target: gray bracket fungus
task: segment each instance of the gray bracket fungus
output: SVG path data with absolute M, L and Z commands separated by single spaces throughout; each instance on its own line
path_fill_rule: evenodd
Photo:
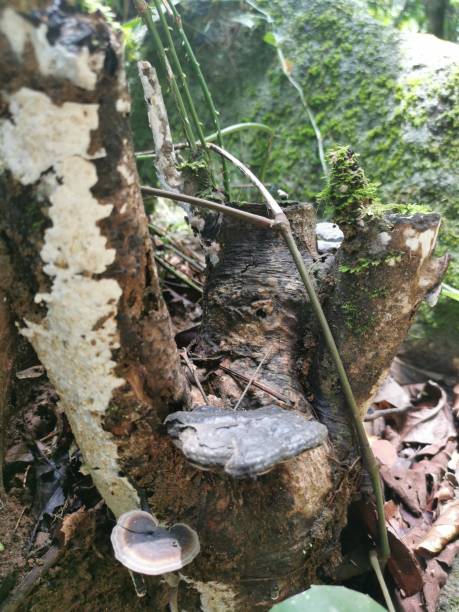
M 275 466 L 323 443 L 328 435 L 327 428 L 317 421 L 309 420 L 302 414 L 296 411 L 284 410 L 274 405 L 270 405 L 255 410 L 237 411 L 206 406 L 201 406 L 190 412 L 176 412 L 169 415 L 165 421 L 168 432 L 174 443 L 191 463 L 197 467 L 209 470 L 223 468 L 226 473 L 236 478 L 255 476 L 267 472 Z
M 319 254 L 336 251 L 341 245 L 344 238 L 344 234 L 337 224 L 328 222 L 321 222 L 316 225 L 317 246 Z

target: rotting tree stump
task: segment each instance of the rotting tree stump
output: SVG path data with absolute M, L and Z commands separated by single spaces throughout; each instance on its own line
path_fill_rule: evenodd
M 331 575 L 340 557 L 339 536 L 360 472 L 355 441 L 338 382 L 296 270 L 281 235 L 225 218 L 215 227 L 213 251 L 219 259 L 209 266 L 202 331 L 193 355 L 210 374 L 205 389 L 215 407 L 232 407 L 242 391 L 231 370 L 251 376 L 262 358 L 266 359 L 259 378 L 271 393 L 252 385 L 240 409 L 273 404 L 273 389 L 280 406 L 320 419 L 329 429 L 331 441 L 274 468 L 256 479 L 235 480 L 221 473 L 201 472 L 188 463 L 169 437 L 162 422 L 169 413 L 188 407 L 190 396 L 173 339 L 170 321 L 160 290 L 138 184 L 128 122 L 129 106 L 119 41 L 100 15 L 83 15 L 43 3 L 21 2 L 2 9 L 0 16 L 0 78 L 3 109 L 0 130 L 5 144 L 0 150 L 5 170 L 0 179 L 1 236 L 11 262 L 12 282 L 5 294 L 21 331 L 31 342 L 57 391 L 88 471 L 113 514 L 141 506 L 140 497 L 163 524 L 188 523 L 199 535 L 202 553 L 184 569 L 178 600 L 189 610 L 261 610 L 316 581 L 318 573 Z M 314 211 L 308 204 L 286 204 L 297 243 L 318 287 L 362 409 L 387 369 L 422 297 L 439 283 L 446 262 L 432 259 L 439 219 L 437 215 L 360 220 L 351 227 L 337 256 L 316 254 Z M 92 518 L 94 535 L 104 554 L 95 560 L 90 537 L 64 550 L 50 589 L 40 584 L 32 594 L 36 610 L 57 609 L 67 598 L 74 563 L 82 567 L 77 588 L 72 591 L 74 605 L 125 609 L 128 575 L 113 561 L 102 527 Z M 135 600 L 131 608 L 161 610 L 167 605 L 168 587 L 158 579 L 149 579 L 147 600 Z M 368 322 L 358 335 L 349 320 L 348 302 L 356 307 L 367 300 Z M 379 262 L 348 276 L 362 258 Z M 120 580 L 102 584 L 115 566 Z M 364 376 L 367 362 L 372 359 L 371 376 Z

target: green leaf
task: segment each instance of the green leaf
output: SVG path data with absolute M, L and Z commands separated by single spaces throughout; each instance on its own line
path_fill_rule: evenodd
M 139 17 L 135 17 L 130 20 L 123 23 L 121 27 L 122 27 L 123 31 L 131 31 L 135 29 L 136 28 L 141 27 L 142 23 L 141 18 Z
M 442 286 L 442 295 L 443 295 L 452 299 L 456 301 L 459 301 L 459 290 L 447 284 L 443 283 Z
M 5 549 L 4 545 L 0 542 L 0 553 L 4 551 Z
M 83 0 L 82 3 L 83 8 L 89 13 L 100 12 L 104 17 L 114 28 L 119 29 L 119 23 L 117 22 L 115 14 L 111 7 L 109 6 L 101 0 Z
M 276 605 L 272 608 L 272 612 L 381 612 L 385 612 L 385 609 L 368 596 L 356 591 L 340 586 L 312 586 L 311 588 Z
M 278 38 L 274 32 L 267 32 L 263 37 L 264 42 L 268 44 L 277 48 L 278 44 Z

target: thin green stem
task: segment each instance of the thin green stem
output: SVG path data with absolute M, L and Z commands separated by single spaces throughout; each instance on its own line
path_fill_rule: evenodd
M 260 123 L 256 122 L 243 122 L 228 126 L 220 130 L 222 135 L 226 135 L 230 134 L 247 129 L 255 129 L 260 131 L 264 131 L 273 135 L 275 131 L 270 127 L 265 124 Z M 215 132 L 205 137 L 205 140 L 210 142 L 213 141 L 218 140 L 218 132 Z
M 232 217 L 244 220 L 260 227 L 272 229 L 279 225 L 278 221 L 264 217 L 228 206 L 221 205 L 215 202 L 192 196 L 168 191 L 151 187 L 143 186 L 141 188 L 142 193 L 153 195 L 157 197 L 162 197 L 171 199 L 176 201 L 189 203 L 195 206 L 217 211 Z
M 277 221 L 288 224 L 287 218 L 284 212 L 275 199 L 270 193 L 263 183 L 259 180 L 249 168 L 229 152 L 219 146 L 212 143 L 208 143 L 210 148 L 233 163 L 244 175 L 248 177 L 251 182 L 256 186 L 264 198 L 269 210 Z
M 381 569 L 377 555 L 375 550 L 369 550 L 369 557 L 370 563 L 376 575 L 379 584 L 387 607 L 389 612 L 396 612 L 390 596 L 390 594 Z
M 248 129 L 254 129 L 263 131 L 269 134 L 266 149 L 260 169 L 260 180 L 263 181 L 265 176 L 270 157 L 274 135 L 274 130 L 268 126 L 264 124 L 256 122 L 246 122 L 232 125 L 222 129 L 220 134 L 225 135 L 234 133 Z M 217 139 L 218 133 L 215 132 L 206 137 L 206 141 L 210 142 Z
M 151 14 L 150 8 L 144 0 L 133 0 L 139 15 L 151 34 L 156 49 L 170 82 L 172 92 L 177 105 L 179 114 L 183 124 L 185 135 L 191 150 L 195 152 L 197 148 L 195 143 L 195 139 L 187 111 L 174 74 L 170 67 L 164 47 Z
M 281 48 L 278 44 L 276 47 L 281 68 L 285 76 L 297 92 L 311 124 L 317 141 L 319 157 L 323 172 L 325 177 L 328 177 L 329 171 L 326 162 L 322 137 L 321 133 L 315 118 L 307 102 L 302 89 L 298 82 L 293 77 L 287 66 L 287 62 Z
M 203 293 L 203 288 L 197 284 L 190 278 L 168 263 L 155 253 L 154 257 L 157 262 L 161 266 L 171 274 L 180 280 L 194 290 L 201 294 Z
M 218 117 L 218 112 L 216 108 L 205 78 L 198 61 L 194 53 L 187 36 L 183 28 L 181 17 L 176 8 L 173 1 L 169 5 L 176 21 L 179 33 L 181 37 L 190 60 L 195 72 L 206 102 L 210 112 L 215 129 L 217 133 L 217 142 L 222 147 L 224 146 L 222 134 Z M 223 174 L 224 188 L 229 200 L 231 200 L 229 175 L 225 160 L 222 158 L 222 170 Z
M 247 122 L 245 123 L 240 123 L 225 127 L 221 131 L 222 135 L 230 134 L 247 129 L 255 129 L 266 132 L 270 135 L 268 146 L 268 152 L 270 150 L 274 134 L 274 130 L 265 124 L 253 122 Z M 136 159 L 141 160 L 154 158 L 156 154 L 154 150 L 148 150 L 144 151 L 135 152 Z M 205 137 L 205 142 L 211 142 L 216 141 L 219 133 L 215 132 Z M 186 148 L 187 144 L 185 143 L 178 143 L 173 145 L 175 150 Z M 194 144 L 199 145 L 199 140 Z
M 170 54 L 174 68 L 179 78 L 192 119 L 197 132 L 200 143 L 209 158 L 209 165 L 210 163 L 210 156 L 206 144 L 201 122 L 198 117 L 196 109 L 188 85 L 186 76 L 182 68 L 180 61 L 176 52 L 167 21 L 164 14 L 161 4 L 159 0 L 153 0 L 154 4 L 159 16 L 167 42 L 168 48 L 165 52 Z

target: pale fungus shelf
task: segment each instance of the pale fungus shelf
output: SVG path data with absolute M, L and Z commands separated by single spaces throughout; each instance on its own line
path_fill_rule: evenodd
M 116 525 L 112 531 L 111 540 L 116 559 L 131 571 L 147 575 L 160 575 L 175 571 L 180 569 L 192 561 L 200 553 L 200 544 L 198 534 L 187 525 L 179 523 L 168 529 L 159 526 L 157 520 L 147 512 L 139 510 L 132 510 L 120 516 Z
M 201 406 L 190 412 L 175 412 L 167 417 L 165 423 L 174 443 L 191 463 L 197 467 L 205 470 L 222 469 L 231 476 L 236 478 L 256 476 L 267 472 L 277 465 L 323 443 L 328 435 L 327 429 L 323 424 L 309 419 L 298 411 L 284 410 L 272 404 L 255 410 L 239 411 L 217 408 L 209 406 Z

